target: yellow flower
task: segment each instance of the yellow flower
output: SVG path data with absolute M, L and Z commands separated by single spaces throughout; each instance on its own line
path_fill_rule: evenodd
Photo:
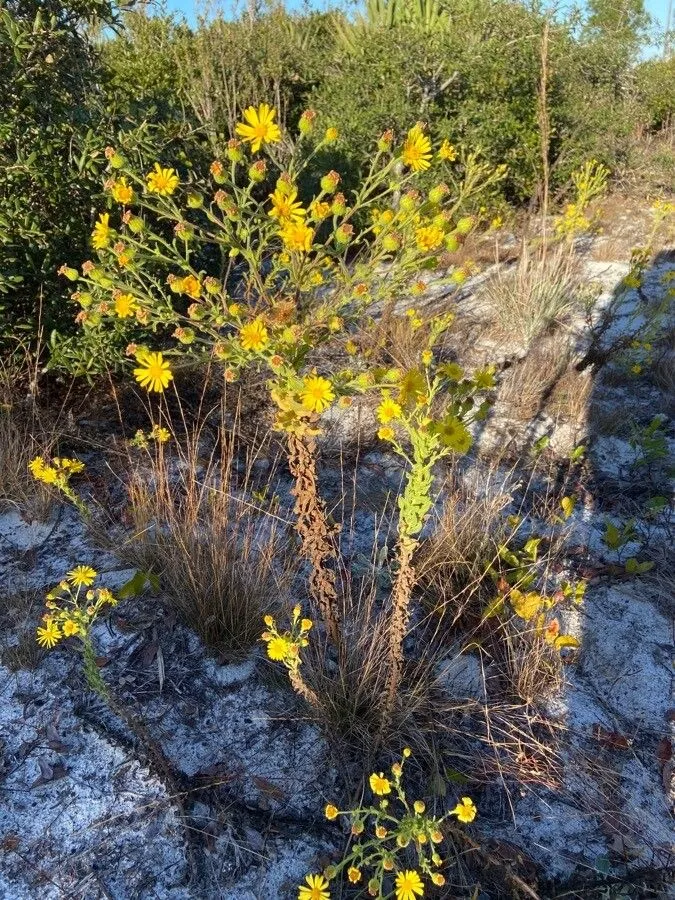
M 401 158 L 405 165 L 415 172 L 424 171 L 430 167 L 431 153 L 431 143 L 429 137 L 423 133 L 421 126 L 417 124 L 410 130 L 404 143 Z
M 77 622 L 72 619 L 66 619 L 63 623 L 62 630 L 63 628 L 63 637 L 69 637 L 79 633 L 80 627 Z
M 301 220 L 291 220 L 285 222 L 280 232 L 281 238 L 287 250 L 299 252 L 308 252 L 311 248 L 314 236 L 314 230 L 308 226 Z
M 482 389 L 488 389 L 494 387 L 495 383 L 495 375 L 494 368 L 488 367 L 488 368 L 475 371 L 473 378 L 474 382 L 477 388 Z
M 335 398 L 335 395 L 330 381 L 320 376 L 312 375 L 304 380 L 301 396 L 303 405 L 312 412 L 321 412 L 326 409 Z
M 140 366 L 134 369 L 134 375 L 140 386 L 151 392 L 153 391 L 159 393 L 163 392 L 173 378 L 169 363 L 165 361 L 161 352 L 150 352 L 146 351 L 138 356 Z
M 465 823 L 469 823 L 473 821 L 477 814 L 477 809 L 471 798 L 463 796 L 456 806 L 451 812 L 451 814 L 456 815 L 459 821 Z
M 62 636 L 61 630 L 58 625 L 51 616 L 44 618 L 44 627 L 37 627 L 37 643 L 48 649 L 52 648 Z
M 68 579 L 75 587 L 86 586 L 90 586 L 95 580 L 97 573 L 94 569 L 86 565 L 79 565 L 66 574 Z
M 413 369 L 406 372 L 400 382 L 399 400 L 404 406 L 412 402 L 417 402 L 419 397 L 425 395 L 427 388 L 427 384 L 423 373 L 417 369 Z
M 385 425 L 392 421 L 400 418 L 402 414 L 402 409 L 399 403 L 389 397 L 385 397 L 380 404 L 376 413 L 378 421 L 382 424 Z
M 386 828 L 378 824 L 375 829 L 375 833 L 377 838 L 381 840 L 387 837 L 388 832 Z
M 315 875 L 311 874 L 306 877 L 306 885 L 299 886 L 298 895 L 298 900 L 330 900 L 329 884 L 323 875 Z
M 306 212 L 301 203 L 297 201 L 297 190 L 294 188 L 283 187 L 284 182 L 281 182 L 269 197 L 272 203 L 272 208 L 269 212 L 269 217 L 278 219 L 280 223 L 292 220 L 301 220 L 305 217 Z
M 321 221 L 327 217 L 330 213 L 331 209 L 331 205 L 324 201 L 315 200 L 310 203 L 309 210 L 310 216 L 317 221 Z
M 417 871 L 413 870 L 406 870 L 397 874 L 396 879 L 396 900 L 415 900 L 416 897 L 421 897 L 424 892 L 424 886 Z
M 348 880 L 352 883 L 357 883 L 361 879 L 362 875 L 361 871 L 357 868 L 353 866 L 348 868 L 347 874 Z
M 132 187 L 127 183 L 126 178 L 123 177 L 113 183 L 111 190 L 112 197 L 117 202 L 121 204 L 127 205 L 132 202 L 134 193 Z
M 281 636 L 276 636 L 267 642 L 267 651 L 268 657 L 274 661 L 284 661 L 290 653 L 292 645 L 289 639 Z
M 245 123 L 239 123 L 235 129 L 238 136 L 250 144 L 252 152 L 257 153 L 263 144 L 280 142 L 281 134 L 279 127 L 274 121 L 276 111 L 267 104 L 263 103 L 257 109 L 251 105 L 244 112 Z
M 416 241 L 418 249 L 424 252 L 430 252 L 436 249 L 442 244 L 444 236 L 443 230 L 432 223 L 431 225 L 419 228 L 415 232 Z
M 303 618 L 300 623 L 302 631 L 309 631 L 313 626 L 313 621 L 307 618 Z
M 259 317 L 242 326 L 240 330 L 240 339 L 242 348 L 247 351 L 251 350 L 257 352 L 263 349 L 268 342 L 268 332 L 263 322 Z
M 466 453 L 470 448 L 472 443 L 472 439 L 470 434 L 462 422 L 456 416 L 448 416 L 436 426 L 435 430 L 440 439 L 442 444 L 452 450 L 459 453 Z
M 187 295 L 196 300 L 201 296 L 201 284 L 197 277 L 190 274 L 179 280 L 178 291 Z
M 133 316 L 137 308 L 136 302 L 131 294 L 119 294 L 114 300 L 115 311 L 118 317 L 124 318 Z
M 334 127 L 330 127 L 326 129 L 324 137 L 324 141 L 329 144 L 333 143 L 338 140 L 339 134 L 338 129 Z
M 337 808 L 333 804 L 328 804 L 325 808 L 325 817 L 329 820 L 334 820 L 338 816 L 339 812 Z
M 447 139 L 444 139 L 439 149 L 438 155 L 440 159 L 450 162 L 454 161 L 456 159 L 457 155 L 456 149 L 450 143 Z
M 452 381 L 460 382 L 464 375 L 464 371 L 456 362 L 447 362 L 440 369 L 443 375 Z
M 443 886 L 446 881 L 445 877 L 440 873 L 434 873 L 431 875 L 431 879 L 434 885 L 439 886 Z
M 109 213 L 103 213 L 99 215 L 99 221 L 95 223 L 92 235 L 92 244 L 94 248 L 98 250 L 103 249 L 109 245 L 111 238 L 111 229 L 109 225 Z
M 413 805 L 414 810 L 418 815 L 424 813 L 426 807 L 423 801 L 416 800 Z
M 154 170 L 146 176 L 147 189 L 149 193 L 153 193 L 162 196 L 171 196 L 179 185 L 179 178 L 173 168 L 162 168 L 159 163 L 155 163 Z
M 383 773 L 373 773 L 370 777 L 369 782 L 371 789 L 376 796 L 383 796 L 391 792 L 391 784 L 389 780 L 384 777 Z

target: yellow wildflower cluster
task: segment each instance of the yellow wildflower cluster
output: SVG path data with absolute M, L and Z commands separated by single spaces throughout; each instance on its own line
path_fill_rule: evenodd
M 300 650 L 309 645 L 308 634 L 314 623 L 309 619 L 301 617 L 301 607 L 297 604 L 293 610 L 290 631 L 279 632 L 274 616 L 268 615 L 263 618 L 266 628 L 262 635 L 262 640 L 267 644 L 267 654 L 270 659 L 276 662 L 280 662 L 290 671 L 296 672 L 300 664 Z
M 98 573 L 88 565 L 78 565 L 52 590 L 46 596 L 47 613 L 43 616 L 42 625 L 37 628 L 37 642 L 46 649 L 54 647 L 60 640 L 75 636 L 84 642 L 88 641 L 91 626 L 104 608 L 116 604 L 116 598 L 108 588 L 91 588 Z
M 555 226 L 557 234 L 570 240 L 593 229 L 597 223 L 599 216 L 597 212 L 592 216 L 588 214 L 588 210 L 590 202 L 604 193 L 610 171 L 602 164 L 595 160 L 591 160 L 572 174 L 571 178 L 575 188 L 576 195 L 574 201 L 566 205 L 562 216 L 558 217 Z
M 298 890 L 298 900 L 307 900 L 316 896 L 324 900 L 330 897 L 330 883 L 344 872 L 350 884 L 364 884 L 369 897 L 391 896 L 389 890 L 392 886 L 396 900 L 416 900 L 424 894 L 424 878 L 437 887 L 445 885 L 445 877 L 440 870 L 445 865 L 439 849 L 445 838 L 443 829 L 450 817 L 455 816 L 460 823 L 467 824 L 475 820 L 477 809 L 471 798 L 464 796 L 442 817 L 429 816 L 422 800 L 408 801 L 402 783 L 404 764 L 412 752 L 405 748 L 400 762 L 393 764 L 389 775 L 379 772 L 371 773 L 369 783 L 375 803 L 343 811 L 330 802 L 325 808 L 325 817 L 331 821 L 340 816 L 349 817 L 351 832 L 356 841 L 338 865 L 330 865 L 320 874 L 310 874 Z M 411 852 L 416 858 L 416 867 L 408 868 Z
M 84 463 L 77 459 L 61 457 L 54 457 L 47 461 L 43 456 L 38 456 L 29 462 L 28 469 L 32 476 L 38 481 L 48 486 L 52 486 L 62 493 L 67 499 L 71 501 L 85 518 L 89 518 L 89 510 L 70 485 L 71 476 L 81 473 L 85 467 Z

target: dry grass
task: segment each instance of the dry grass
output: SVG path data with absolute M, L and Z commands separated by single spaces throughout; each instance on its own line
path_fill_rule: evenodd
M 507 539 L 509 529 L 505 521 L 504 510 L 512 499 L 506 481 L 495 473 L 489 473 L 480 493 L 452 476 L 447 488 L 447 495 L 442 514 L 436 523 L 432 536 L 421 545 L 416 567 L 425 605 L 429 606 L 437 613 L 455 622 L 472 606 L 477 614 L 482 605 L 494 592 L 494 584 L 488 572 L 497 558 L 499 545 Z
M 554 326 L 562 324 L 580 303 L 581 277 L 578 262 L 569 248 L 561 244 L 554 247 L 539 246 L 533 248 L 524 243 L 522 252 L 515 266 L 507 268 L 500 267 L 484 286 L 482 294 L 494 313 L 497 332 L 510 337 L 517 336 L 528 347 L 536 337 Z
M 35 630 L 44 609 L 44 596 L 42 592 L 30 590 L 16 593 L 8 597 L 0 597 L 0 629 L 4 637 L 0 651 L 0 662 L 11 671 L 36 669 L 45 652 L 37 643 Z
M 216 446 L 208 454 L 204 452 L 204 436 L 198 428 L 182 447 L 171 447 L 171 457 L 162 447 L 133 463 L 128 483 L 129 510 L 134 532 L 121 551 L 128 561 L 159 576 L 161 591 L 182 620 L 197 632 L 208 647 L 230 659 L 243 656 L 260 637 L 263 614 L 274 611 L 288 596 L 295 569 L 295 555 L 289 541 L 287 525 L 273 513 L 274 499 L 254 491 L 252 502 L 245 499 L 255 488 L 253 470 L 255 456 L 247 458 L 240 478 L 234 442 L 223 428 Z
M 587 420 L 590 400 L 593 392 L 594 380 L 592 371 L 588 369 L 581 371 L 572 366 L 566 369 L 553 386 L 548 404 L 547 409 L 552 416 L 582 426 Z
M 508 410 L 510 415 L 518 421 L 529 422 L 541 413 L 567 368 L 569 357 L 569 345 L 559 334 L 541 336 L 532 346 L 526 357 L 504 371 L 500 384 L 498 399 L 499 406 Z
M 53 501 L 53 494 L 43 485 L 34 480 L 28 470 L 28 463 L 37 455 L 50 456 L 58 443 L 58 427 L 48 421 L 29 387 L 34 384 L 31 360 L 26 356 L 20 359 L 0 360 L 0 506 L 15 506 L 26 520 L 44 520 L 48 517 Z

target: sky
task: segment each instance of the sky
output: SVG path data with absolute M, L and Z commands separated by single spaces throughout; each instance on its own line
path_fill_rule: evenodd
M 181 13 L 190 21 L 194 21 L 196 10 L 202 11 L 207 6 L 208 0 L 161 0 L 169 10 Z M 668 10 L 669 0 L 645 0 L 646 9 L 663 30 Z M 313 1 L 309 0 L 287 0 L 288 8 L 299 8 L 306 4 L 318 8 L 325 6 L 336 5 L 324 0 Z M 245 0 L 239 0 L 238 4 L 236 0 L 221 0 L 220 4 L 227 10 L 238 6 L 245 7 Z

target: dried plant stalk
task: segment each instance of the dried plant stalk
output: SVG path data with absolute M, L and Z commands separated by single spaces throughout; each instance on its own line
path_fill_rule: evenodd
M 296 517 L 295 526 L 301 540 L 303 554 L 310 561 L 309 591 L 319 610 L 331 641 L 337 646 L 339 638 L 340 617 L 334 565 L 337 554 L 335 539 L 340 526 L 329 525 L 325 505 L 318 491 L 316 468 L 316 446 L 314 440 L 293 434 L 288 434 L 288 464 L 295 483 L 292 491 L 295 498 L 294 512 Z

